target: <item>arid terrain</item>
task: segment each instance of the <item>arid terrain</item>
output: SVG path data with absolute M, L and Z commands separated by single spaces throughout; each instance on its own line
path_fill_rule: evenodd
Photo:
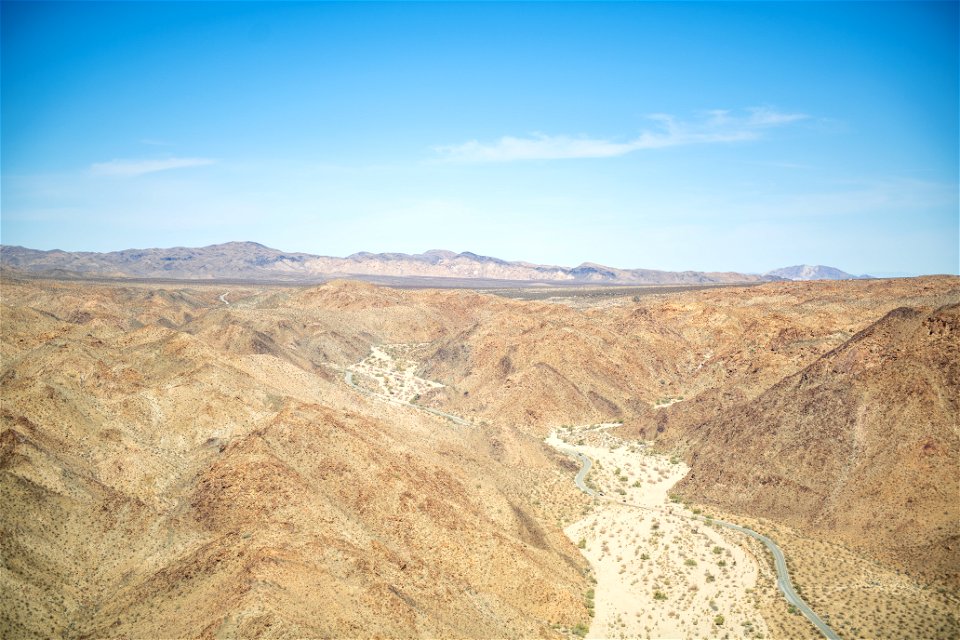
M 844 638 L 957 638 L 960 627 L 960 277 L 789 282 L 617 295 L 512 296 L 465 290 L 395 289 L 342 280 L 310 287 L 210 284 L 102 283 L 7 277 L 0 292 L 2 550 L 0 636 L 13 638 L 440 637 L 818 637 L 813 626 L 790 610 L 775 586 L 771 558 L 755 540 L 692 520 L 707 513 L 769 535 L 781 545 L 800 595 Z M 575 486 L 580 463 L 551 444 L 556 438 L 588 454 L 596 463 L 586 480 L 612 500 L 592 498 Z
M 832 267 L 802 265 L 780 269 L 762 275 L 731 272 L 676 272 L 637 268 L 623 269 L 587 262 L 575 267 L 567 267 L 506 260 L 467 252 L 457 253 L 445 250 L 430 250 L 420 254 L 359 252 L 343 258 L 285 252 L 253 242 L 230 242 L 206 247 L 188 247 L 133 249 L 103 253 L 92 252 L 42 251 L 16 246 L 0 246 L 0 266 L 24 273 L 49 277 L 152 278 L 211 280 L 244 280 L 301 283 L 317 283 L 337 277 L 350 277 L 403 287 L 415 282 L 418 286 L 453 287 L 503 286 L 526 287 L 535 282 L 554 285 L 596 283 L 608 285 L 699 285 L 796 280 L 847 279 L 856 277 Z

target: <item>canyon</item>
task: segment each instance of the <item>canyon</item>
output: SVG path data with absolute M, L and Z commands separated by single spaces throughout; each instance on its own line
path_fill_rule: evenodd
M 577 447 L 575 425 L 610 425 L 583 438 L 611 458 L 586 476 L 608 493 L 624 479 L 632 500 L 667 499 L 667 507 L 742 524 L 778 541 L 804 598 L 843 637 L 954 637 L 958 628 L 960 451 L 960 279 L 946 275 L 906 279 L 760 283 L 594 296 L 587 290 L 517 290 L 507 296 L 470 289 L 391 288 L 340 279 L 320 285 L 77 281 L 6 274 L 1 292 L 0 371 L 4 565 L 0 632 L 5 637 L 569 637 L 585 633 L 711 637 L 735 630 L 750 637 L 817 637 L 817 632 L 778 595 L 767 551 L 743 535 L 661 519 L 662 534 L 653 536 L 652 519 L 611 512 L 573 483 L 581 465 L 545 440 L 564 427 Z M 619 568 L 645 589 L 642 611 L 619 611 L 593 581 Z M 604 565 L 652 536 L 670 544 L 650 554 L 659 574 L 639 559 Z M 714 547 L 728 568 L 712 570 L 725 594 L 713 596 L 699 569 L 716 563 Z M 699 619 L 669 616 L 685 587 Z

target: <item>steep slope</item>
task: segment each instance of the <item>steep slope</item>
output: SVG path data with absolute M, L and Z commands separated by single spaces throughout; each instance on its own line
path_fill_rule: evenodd
M 271 292 L 234 290 L 230 306 L 218 299 L 217 290 L 3 283 L 0 464 L 4 560 L 0 589 L 9 596 L 0 607 L 0 635 L 7 637 L 331 637 L 381 636 L 532 637 L 552 634 L 550 624 L 571 627 L 586 620 L 584 562 L 557 526 L 537 519 L 527 480 L 561 474 L 554 457 L 536 440 L 512 436 L 509 457 L 490 450 L 496 432 L 460 429 L 421 413 L 376 402 L 349 390 L 322 357 L 350 362 L 353 352 L 365 353 L 371 340 L 422 339 L 443 326 L 416 323 L 418 303 L 427 312 L 431 298 L 394 306 L 393 292 L 339 283 L 316 290 Z M 367 309 L 367 321 L 356 327 L 350 307 Z
M 960 456 L 960 304 L 937 309 L 900 307 L 799 372 L 789 376 L 752 401 L 728 409 L 714 419 L 693 427 L 685 437 L 693 470 L 680 486 L 688 495 L 738 511 L 784 521 L 801 530 L 832 534 L 888 560 L 896 560 L 915 572 L 960 584 L 960 511 L 957 461 Z
M 563 307 L 547 305 L 501 304 L 499 312 L 458 333 L 438 341 L 427 359 L 425 375 L 449 385 L 434 400 L 455 411 L 529 429 L 543 437 L 549 425 L 592 422 L 621 418 L 641 410 L 640 389 L 659 373 L 656 355 L 645 345 L 592 324 L 589 316 Z
M 546 449 L 541 439 L 552 427 L 618 418 L 626 423 L 619 435 L 657 439 L 659 447 L 681 450 L 693 464 L 687 494 L 738 512 L 769 516 L 825 539 L 859 545 L 887 565 L 923 572 L 927 553 L 932 577 L 948 579 L 955 566 L 956 480 L 957 312 L 960 278 L 792 282 L 603 300 L 593 307 L 518 301 L 466 291 L 409 291 L 340 281 L 313 288 L 121 285 L 4 280 L 0 310 L 0 481 L 6 505 L 0 517 L 5 562 L 0 588 L 15 595 L 0 606 L 0 635 L 21 637 L 78 636 L 540 636 L 587 621 L 585 565 L 558 525 L 586 504 L 569 480 L 577 465 Z M 448 385 L 417 400 L 470 419 L 475 427 L 465 427 L 356 393 L 343 382 L 343 369 L 368 355 L 371 346 L 400 343 L 422 364 L 416 374 Z
M 683 432 L 682 425 L 706 421 L 726 406 L 752 399 L 785 377 L 810 364 L 894 308 L 903 304 L 939 304 L 960 298 L 960 280 L 952 277 L 891 281 L 874 280 L 804 283 L 773 283 L 752 287 L 733 287 L 623 299 L 611 306 L 582 309 L 559 304 L 475 302 L 477 311 L 459 332 L 451 331 L 432 344 L 425 358 L 424 374 L 450 386 L 433 401 L 453 411 L 530 428 L 542 436 L 559 424 L 579 424 L 615 418 L 626 420 L 628 433 L 650 439 L 660 430 L 665 438 Z M 672 433 L 666 427 L 671 424 L 679 425 Z

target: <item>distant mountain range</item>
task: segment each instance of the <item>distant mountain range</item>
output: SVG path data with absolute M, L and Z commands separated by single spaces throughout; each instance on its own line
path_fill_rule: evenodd
M 86 252 L 42 251 L 16 246 L 0 246 L 0 266 L 30 275 L 72 277 L 263 280 L 294 282 L 314 282 L 339 277 L 357 277 L 374 281 L 401 278 L 440 278 L 474 280 L 630 285 L 655 284 L 715 284 L 818 279 L 846 279 L 855 277 L 830 267 L 788 267 L 761 275 L 730 272 L 664 271 L 644 269 L 619 269 L 587 262 L 573 268 L 508 261 L 472 253 L 434 250 L 419 254 L 361 252 L 342 258 L 283 252 L 254 242 L 231 242 L 199 248 L 132 249 L 106 253 Z
M 763 275 L 776 277 L 788 280 L 835 280 L 858 279 L 868 279 L 873 276 L 863 275 L 856 276 L 832 267 L 820 265 L 813 266 L 809 265 L 798 265 L 772 270 Z

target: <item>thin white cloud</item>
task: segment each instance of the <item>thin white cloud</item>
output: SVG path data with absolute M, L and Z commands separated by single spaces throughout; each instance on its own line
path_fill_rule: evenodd
M 115 159 L 107 162 L 95 163 L 90 166 L 90 172 L 94 175 L 100 176 L 133 177 L 151 173 L 175 169 L 203 166 L 214 164 L 216 160 L 205 158 L 165 158 L 163 159 Z
M 795 113 L 782 113 L 768 107 L 762 107 L 749 109 L 750 115 L 746 122 L 751 126 L 762 127 L 779 126 L 807 119 L 809 116 L 805 114 Z
M 142 144 L 152 146 L 159 146 L 166 147 L 173 146 L 173 144 L 167 141 L 158 139 L 150 138 L 143 138 L 138 141 Z
M 767 107 L 748 109 L 745 115 L 739 115 L 723 110 L 707 111 L 699 120 L 683 121 L 669 114 L 653 114 L 647 117 L 658 125 L 655 129 L 645 130 L 631 140 L 618 141 L 580 136 L 535 134 L 528 137 L 505 136 L 492 143 L 484 143 L 474 140 L 457 145 L 438 146 L 433 149 L 445 160 L 457 162 L 508 162 L 512 161 L 615 157 L 642 150 L 691 145 L 726 143 L 757 139 L 768 129 L 804 120 L 810 116 L 798 113 L 783 113 Z

